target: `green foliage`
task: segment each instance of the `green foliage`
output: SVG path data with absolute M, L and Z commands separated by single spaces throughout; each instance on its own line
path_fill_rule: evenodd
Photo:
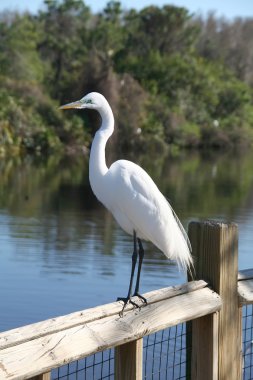
M 170 146 L 175 151 L 180 147 L 218 147 L 253 144 L 253 109 L 251 72 L 250 70 L 253 20 L 237 20 L 229 24 L 210 16 L 206 22 L 195 18 L 184 8 L 166 5 L 162 7 L 150 6 L 139 11 L 122 9 L 120 1 L 109 1 L 104 10 L 94 15 L 82 0 L 44 0 L 44 9 L 36 15 L 9 13 L 0 16 L 0 154 L 8 150 L 17 152 L 28 151 L 40 152 L 61 149 L 66 145 L 78 150 L 83 145 L 88 147 L 99 120 L 91 113 L 64 113 L 58 110 L 58 105 L 79 98 L 89 91 L 100 91 L 108 98 L 116 117 L 116 133 L 111 143 L 116 149 L 126 152 L 156 149 L 163 150 Z M 238 54 L 234 49 L 232 35 L 238 29 L 245 39 L 235 36 Z
M 4 22 L 3 19 L 0 23 L 0 59 L 1 75 L 5 75 L 16 79 L 42 82 L 43 78 L 43 63 L 40 58 L 39 53 L 36 48 L 39 40 L 39 33 L 32 17 L 26 14 L 25 15 L 13 14 L 10 18 L 9 22 Z

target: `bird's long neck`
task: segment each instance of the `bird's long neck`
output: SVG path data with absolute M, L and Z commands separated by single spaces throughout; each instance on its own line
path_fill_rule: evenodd
M 97 188 L 99 185 L 101 177 L 105 175 L 108 170 L 106 163 L 105 154 L 105 148 L 107 141 L 112 134 L 114 130 L 114 119 L 112 111 L 108 103 L 107 103 L 103 110 L 99 111 L 102 121 L 101 128 L 97 131 L 93 140 L 90 154 L 89 167 L 89 175 L 91 186 L 95 194 L 97 193 Z

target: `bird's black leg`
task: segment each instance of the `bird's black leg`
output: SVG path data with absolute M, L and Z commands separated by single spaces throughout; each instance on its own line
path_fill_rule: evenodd
M 136 284 L 135 289 L 133 296 L 137 296 L 138 297 L 146 304 L 147 304 L 147 302 L 146 298 L 139 294 L 140 275 L 141 273 L 142 264 L 144 256 L 144 251 L 141 240 L 138 237 L 139 253 L 139 257 L 138 268 Z
M 136 303 L 131 300 L 131 296 L 133 280 L 138 253 L 137 252 L 137 242 L 136 233 L 134 230 L 134 249 L 132 257 L 132 264 L 131 275 L 130 279 L 129 288 L 128 292 L 127 297 L 119 297 L 118 296 L 117 301 L 123 301 L 124 303 L 122 310 L 120 314 L 122 317 L 126 304 L 129 302 L 134 305 L 134 306 L 139 307 Z

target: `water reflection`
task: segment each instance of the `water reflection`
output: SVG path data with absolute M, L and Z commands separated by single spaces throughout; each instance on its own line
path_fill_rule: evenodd
M 84 157 L 68 157 L 52 156 L 46 159 L 18 158 L 2 160 L 0 164 L 0 236 L 1 256 L 0 298 L 2 306 L 0 312 L 0 330 L 2 330 L 114 300 L 118 296 L 124 296 L 127 290 L 129 276 L 132 245 L 131 238 L 117 226 L 111 216 L 96 200 L 91 191 L 88 180 L 88 159 Z M 185 153 L 178 157 L 146 156 L 135 158 L 151 175 L 173 205 L 185 226 L 190 219 L 203 218 L 213 218 L 238 222 L 240 229 L 240 268 L 252 267 L 251 250 L 253 243 L 252 233 L 253 221 L 253 174 L 252 167 L 253 151 L 246 154 L 217 154 L 207 155 Z M 145 291 L 182 282 L 185 276 L 156 249 L 151 244 L 146 244 L 146 253 L 144 265 L 141 290 Z

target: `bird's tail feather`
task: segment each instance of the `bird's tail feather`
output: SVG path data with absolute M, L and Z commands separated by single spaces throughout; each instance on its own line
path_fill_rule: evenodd
M 183 226 L 176 213 L 168 201 L 167 202 L 175 220 L 178 227 L 181 233 L 186 245 L 185 249 L 182 249 L 181 253 L 178 258 L 177 256 L 176 262 L 177 260 L 178 265 L 184 269 L 188 270 L 189 276 L 192 280 L 195 276 L 195 271 L 194 267 L 193 258 L 191 254 L 192 253 L 192 249 L 190 241 L 188 235 Z

